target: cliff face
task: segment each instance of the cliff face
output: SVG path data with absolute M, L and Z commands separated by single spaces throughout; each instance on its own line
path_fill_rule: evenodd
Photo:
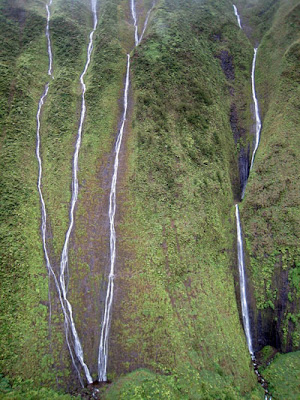
M 252 31 L 253 40 L 260 42 L 258 52 L 256 80 L 258 96 L 263 124 L 259 149 L 246 191 L 246 195 L 241 210 L 244 226 L 245 237 L 249 256 L 248 262 L 254 298 L 253 309 L 253 319 L 257 348 L 269 344 L 284 352 L 299 349 L 300 344 L 299 303 L 300 294 L 299 289 L 300 263 L 299 242 L 300 195 L 298 182 L 299 176 L 299 155 L 300 148 L 298 111 L 299 103 L 299 5 L 297 1 L 283 2 L 278 1 L 255 4 L 248 2 L 241 6 L 245 15 L 245 23 L 253 23 L 260 18 L 264 20 L 269 30 L 265 31 L 259 24 L 257 29 Z
M 119 265 L 115 282 L 117 287 L 110 352 L 112 370 L 119 372 L 131 371 L 139 367 L 145 367 L 171 375 L 175 373 L 187 392 L 188 383 L 202 390 L 196 381 L 203 371 L 224 371 L 225 376 L 233 375 L 245 390 L 244 382 L 251 386 L 248 356 L 236 306 L 233 273 L 236 261 L 235 248 L 235 225 L 233 205 L 234 197 L 232 188 L 238 180 L 235 144 L 229 121 L 230 107 L 234 91 L 238 84 L 244 88 L 241 77 L 246 75 L 251 46 L 236 25 L 231 5 L 226 2 L 217 3 L 179 2 L 171 1 L 157 4 L 147 36 L 133 54 L 132 75 L 133 102 L 131 124 L 124 161 L 125 169 L 121 182 L 120 223 Z M 235 79 L 227 80 L 222 68 L 222 55 L 225 51 L 232 60 Z M 242 54 L 237 54 L 238 41 Z M 231 337 L 238 331 L 233 344 Z
M 85 359 L 93 378 L 97 380 L 97 358 L 110 255 L 108 208 L 114 158 L 114 146 L 123 110 L 123 94 L 127 52 L 131 53 L 129 109 L 121 151 L 117 190 L 117 254 L 114 297 L 109 348 L 108 378 L 117 384 L 106 393 L 107 398 L 132 398 L 138 391 L 161 398 L 219 398 L 224 395 L 234 399 L 260 396 L 251 366 L 239 312 L 238 278 L 234 208 L 248 171 L 249 156 L 252 144 L 251 83 L 250 79 L 253 46 L 237 25 L 231 2 L 224 0 L 195 0 L 136 1 L 138 31 L 140 35 L 148 12 L 152 8 L 144 38 L 134 50 L 134 32 L 129 1 L 103 0 L 97 6 L 99 19 L 90 66 L 86 76 L 86 115 L 79 158 L 79 197 L 75 211 L 75 222 L 70 241 L 68 293 Z M 53 0 L 51 7 L 50 32 L 53 54 L 54 80 L 47 76 L 48 61 L 45 35 L 46 19 L 45 3 L 33 2 L 1 2 L 3 60 L 1 64 L 2 130 L 0 151 L 2 195 L 0 205 L 1 239 L 1 310 L 3 322 L 0 335 L 1 371 L 13 379 L 27 380 L 33 384 L 72 391 L 80 386 L 65 343 L 64 321 L 54 280 L 48 280 L 40 231 L 41 218 L 39 198 L 36 185 L 38 173 L 35 153 L 37 108 L 45 83 L 49 81 L 49 92 L 41 116 L 41 153 L 43 169 L 42 187 L 48 216 L 46 241 L 54 273 L 58 276 L 61 253 L 69 218 L 74 147 L 80 117 L 81 97 L 79 78 L 85 64 L 88 39 L 93 24 L 90 1 Z M 299 236 L 299 201 L 297 181 L 299 142 L 297 138 L 297 90 L 299 47 L 297 36 L 296 1 L 281 6 L 276 3 L 268 14 L 269 31 L 264 37 L 258 28 L 256 37 L 262 37 L 257 70 L 257 86 L 264 126 L 262 139 L 241 211 L 248 252 L 248 272 L 257 347 L 268 343 L 285 350 L 299 347 L 299 254 L 296 246 Z M 254 12 L 242 0 L 239 5 L 250 23 Z

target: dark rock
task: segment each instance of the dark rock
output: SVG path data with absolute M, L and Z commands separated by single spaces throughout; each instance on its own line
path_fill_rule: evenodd
M 222 41 L 222 36 L 220 32 L 216 33 L 214 33 L 211 37 L 212 40 L 216 42 Z
M 240 197 L 242 197 L 243 192 L 244 192 L 249 175 L 250 169 L 250 144 L 247 149 L 242 144 L 240 139 L 244 137 L 246 133 L 244 129 L 239 127 L 239 122 L 237 108 L 235 104 L 236 103 L 232 103 L 230 110 L 230 123 L 236 145 L 239 141 L 240 147 L 238 162 L 239 171 L 240 185 Z
M 227 50 L 222 50 L 220 54 L 216 57 L 219 58 L 221 62 L 221 66 L 223 71 L 225 75 L 228 80 L 234 80 L 235 78 L 235 74 L 233 62 L 233 57 L 229 53 Z
M 241 197 L 243 197 L 243 195 L 247 182 L 249 176 L 250 168 L 250 146 L 249 144 L 247 149 L 246 149 L 242 146 L 240 146 L 240 150 L 238 164 L 239 166 L 240 184 Z

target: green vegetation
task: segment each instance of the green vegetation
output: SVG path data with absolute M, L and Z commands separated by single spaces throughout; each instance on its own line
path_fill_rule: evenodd
M 0 374 L 0 398 L 7 400 L 50 400 L 54 399 L 61 400 L 68 400 L 75 399 L 75 397 L 65 394 L 56 392 L 53 390 L 45 388 L 34 387 L 33 383 L 30 379 L 24 382 L 20 381 L 16 381 L 13 387 L 10 384 L 9 380 Z
M 158 399 L 174 400 L 203 399 L 209 400 L 218 399 L 228 399 L 232 400 L 241 398 L 237 390 L 233 388 L 234 384 L 232 380 L 216 373 L 205 371 L 199 372 L 188 370 L 189 374 L 185 377 L 175 376 L 166 376 L 156 375 L 147 370 L 138 370 L 121 379 L 108 390 L 104 394 L 104 400 L 127 399 L 135 400 Z M 261 399 L 261 394 L 258 390 L 250 396 L 245 398 L 253 400 Z
M 111 379 L 115 380 L 116 375 L 143 367 L 189 382 L 180 394 L 193 399 L 193 384 L 197 393 L 201 393 L 200 381 L 205 386 L 216 371 L 229 385 L 233 394 L 240 398 L 256 386 L 236 304 L 233 271 L 236 264 L 235 241 L 235 223 L 233 206 L 232 177 L 236 172 L 231 169 L 235 156 L 235 146 L 229 122 L 231 97 L 227 81 L 218 57 L 222 49 L 230 49 L 238 57 L 233 61 L 238 78 L 245 74 L 243 56 L 251 60 L 251 46 L 236 24 L 230 7 L 224 2 L 186 3 L 173 1 L 160 3 L 156 8 L 148 34 L 143 43 L 134 51 L 132 65 L 132 78 L 134 105 L 123 165 L 128 168 L 120 178 L 118 266 L 116 280 L 116 297 L 111 330 L 110 363 Z M 238 55 L 232 38 L 244 44 Z M 174 397 L 179 388 L 174 387 Z M 223 36 L 216 40 L 221 31 Z
M 250 73 L 253 50 L 249 40 L 237 25 L 231 3 L 226 0 L 160 0 L 153 8 L 145 38 L 135 50 L 129 1 L 125 0 L 105 0 L 98 4 L 99 19 L 90 67 L 86 77 L 86 117 L 79 160 L 79 197 L 75 218 L 75 228 L 70 241 L 69 294 L 77 329 L 83 345 L 85 360 L 96 380 L 99 338 L 109 256 L 108 202 L 114 155 L 114 142 L 120 124 L 127 51 L 132 55 L 129 109 L 119 168 L 116 227 L 118 236 L 114 302 L 109 353 L 109 378 L 114 384 L 99 389 L 104 399 L 260 399 L 264 395 L 254 375 L 239 315 L 234 202 L 239 196 L 237 161 L 240 147 L 249 145 L 252 120 Z M 38 102 L 49 79 L 49 93 L 43 109 L 41 131 L 43 170 L 43 190 L 48 214 L 47 243 L 52 264 L 57 274 L 65 234 L 68 224 L 73 150 L 78 127 L 81 103 L 79 78 L 84 66 L 92 18 L 89 0 L 53 0 L 50 26 L 54 64 L 54 80 L 47 76 L 48 63 L 45 33 L 46 17 L 45 2 L 2 0 L 1 5 L 1 144 L 0 148 L 1 188 L 0 215 L 1 282 L 0 367 L 0 399 L 67 399 L 72 397 L 52 390 L 62 389 L 72 393 L 78 389 L 77 377 L 72 368 L 64 337 L 62 316 L 53 281 L 48 282 L 40 233 L 40 205 L 37 191 L 36 116 Z M 300 337 L 300 314 L 296 312 L 300 297 L 299 220 L 297 123 L 299 44 L 295 3 L 269 5 L 266 0 L 262 22 L 271 28 L 266 35 L 260 23 L 250 39 L 262 38 L 258 61 L 257 83 L 264 124 L 262 141 L 242 209 L 251 276 L 258 313 L 272 310 L 271 324 L 277 319 L 283 348 L 298 348 Z M 249 24 L 259 19 L 258 6 L 241 1 Z M 140 33 L 152 1 L 137 1 Z M 274 363 L 274 372 L 269 366 L 264 372 L 277 392 Z M 230 116 L 234 108 L 238 135 L 233 135 Z M 276 314 L 282 298 L 286 303 L 281 315 Z M 88 398 L 89 387 L 80 394 Z
M 2 356 L 0 367 L 2 371 L 29 378 L 33 376 L 43 357 L 49 352 L 48 333 L 48 311 L 46 306 L 48 285 L 43 260 L 39 230 L 39 202 L 36 193 L 37 167 L 35 157 L 35 134 L 36 128 L 35 117 L 38 101 L 43 89 L 47 59 L 44 49 L 44 39 L 37 31 L 43 32 L 45 20 L 39 16 L 40 6 L 35 4 L 36 10 L 30 9 L 30 2 L 26 17 L 22 22 L 22 30 L 16 21 L 24 15 L 21 9 L 14 9 L 6 2 L 1 3 L 1 12 L 3 21 L 1 25 L 2 43 L 5 55 L 0 67 L 6 72 L 1 75 L 1 96 L 4 101 L 3 116 L 1 123 L 1 204 L 0 208 L 1 268 L 0 274 L 1 284 L 1 335 L 0 351 Z M 50 377 L 44 377 L 47 382 Z
M 279 7 L 282 2 L 279 0 L 237 0 L 235 3 L 237 6 L 241 15 L 241 18 L 243 29 L 248 35 L 252 39 L 253 43 L 257 46 L 264 34 L 266 34 L 271 27 L 273 22 L 274 17 Z
M 54 289 L 51 297 L 52 307 L 52 327 L 49 332 L 48 276 L 45 266 L 40 231 L 40 204 L 36 185 L 37 179 L 37 163 L 35 155 L 36 139 L 36 115 L 38 103 L 47 81 L 48 60 L 45 35 L 46 17 L 45 4 L 33 1 L 27 3 L 25 8 L 17 2 L 5 2 L 1 2 L 2 29 L 3 39 L 1 43 L 5 56 L 2 61 L 1 88 L 5 106 L 3 110 L 1 145 L 1 207 L 0 211 L 1 253 L 1 335 L 0 351 L 2 356 L 0 366 L 1 371 L 15 378 L 31 379 L 36 383 L 50 385 L 55 384 L 56 380 L 69 375 L 69 362 L 64 343 L 63 327 Z M 56 129 L 50 121 L 46 128 L 44 114 L 42 120 L 42 151 L 44 174 L 43 186 L 48 210 L 50 215 L 53 206 L 47 193 L 47 173 L 55 158 L 52 150 L 59 147 L 63 141 L 63 130 L 71 129 L 67 119 L 76 127 L 75 119 L 69 114 L 73 112 L 76 117 L 76 98 L 68 96 L 68 92 L 74 93 L 77 85 L 72 74 L 72 66 L 65 72 L 55 62 L 55 80 L 51 81 L 49 91 L 57 94 L 56 101 L 59 111 L 64 110 L 63 116 L 54 108 Z M 70 165 L 63 170 L 58 162 L 54 168 L 61 168 L 58 174 L 53 177 L 54 185 L 67 179 L 67 201 L 70 196 L 68 189 L 70 184 Z M 53 47 L 55 59 L 58 47 L 65 45 L 64 37 L 60 37 L 58 44 L 55 40 L 55 18 L 54 16 Z M 55 2 L 55 16 L 64 15 L 61 6 L 67 7 L 68 2 Z M 65 216 L 60 212 L 60 204 L 55 211 L 60 222 L 67 221 L 68 212 L 64 202 Z M 51 146 L 44 132 L 48 129 L 55 141 Z M 60 156 L 66 164 L 67 153 L 65 150 Z M 72 154 L 73 134 L 68 151 Z M 52 231 L 59 237 L 53 220 Z M 86 47 L 85 36 L 83 36 L 82 49 Z M 52 97 L 47 99 L 47 105 L 52 104 Z M 59 132 L 61 120 L 65 127 Z M 70 112 L 69 104 L 75 106 Z M 52 161 L 47 163 L 47 154 Z M 72 2 L 71 9 L 77 6 Z M 83 65 L 79 65 L 78 74 Z M 57 175 L 61 177 L 61 181 L 57 180 Z
M 277 350 L 271 346 L 268 345 L 268 346 L 263 347 L 260 351 L 256 353 L 256 358 L 260 367 L 266 367 L 273 359 L 277 353 Z
M 300 395 L 300 386 L 299 382 L 300 368 L 300 351 L 291 353 L 287 354 L 277 354 L 275 358 L 271 364 L 266 368 L 262 372 L 264 376 L 269 383 L 269 388 L 274 400 L 278 400 L 285 399 L 294 400 L 299 399 Z

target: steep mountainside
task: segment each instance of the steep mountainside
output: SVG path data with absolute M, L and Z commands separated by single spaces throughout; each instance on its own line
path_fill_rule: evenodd
M 84 358 L 93 380 L 98 381 L 97 360 L 110 260 L 110 224 L 108 213 L 115 154 L 114 147 L 122 116 L 127 53 L 131 55 L 129 107 L 121 149 L 117 187 L 115 288 L 109 339 L 108 384 L 96 384 L 98 393 L 90 385 L 82 390 L 77 371 L 86 386 L 85 374 L 76 356 L 70 357 L 66 324 L 57 287 L 46 266 L 41 233 L 41 210 L 37 184 L 36 132 L 38 103 L 48 81 L 49 89 L 41 115 L 42 190 L 47 210 L 46 244 L 55 276 L 59 277 L 62 251 L 70 217 L 74 151 L 82 107 L 80 76 L 85 66 L 90 33 L 93 27 L 92 3 L 87 0 L 54 0 L 50 2 L 30 0 L 1 0 L 1 142 L 0 146 L 1 190 L 0 213 L 1 282 L 0 371 L 7 377 L 0 380 L 0 396 L 7 398 L 72 398 L 67 395 L 58 395 L 52 390 L 60 390 L 87 398 L 124 399 L 262 399 L 263 391 L 256 381 L 244 334 L 240 309 L 234 205 L 240 198 L 249 169 L 253 138 L 251 71 L 254 43 L 260 42 L 257 65 L 257 88 L 263 122 L 262 138 L 241 208 L 246 244 L 253 333 L 257 350 L 268 344 L 282 351 L 299 349 L 300 325 L 299 306 L 300 291 L 299 228 L 299 119 L 296 112 L 299 107 L 299 4 L 295 1 L 267 1 L 241 0 L 237 2 L 246 31 L 239 29 L 230 0 L 99 0 L 97 6 L 98 24 L 94 35 L 91 62 L 86 73 L 86 110 L 78 169 L 79 193 L 68 253 L 67 290 Z M 47 22 L 46 3 L 51 13 L 49 28 L 53 58 L 53 78 L 47 75 L 48 57 L 45 30 Z M 132 9 L 135 4 L 139 37 L 146 28 L 142 42 L 135 48 Z M 275 367 L 266 371 L 269 381 L 275 378 L 277 369 L 289 362 L 278 356 Z M 283 393 L 280 385 L 274 388 L 274 393 Z
M 299 225 L 300 221 L 299 160 L 300 143 L 299 134 L 299 87 L 300 47 L 299 22 L 300 5 L 297 0 L 287 2 L 275 2 L 256 5 L 256 12 L 249 15 L 263 16 L 270 28 L 266 34 L 254 33 L 255 41 L 259 37 L 260 44 L 258 54 L 256 81 L 263 125 L 259 150 L 256 157 L 254 169 L 248 184 L 245 199 L 241 210 L 243 220 L 249 259 L 249 266 L 255 301 L 253 324 L 258 347 L 268 344 L 282 351 L 290 351 L 300 348 L 300 285 L 300 261 L 299 242 L 300 236 Z M 249 9 L 245 9 L 245 14 L 250 13 Z M 252 21 L 258 19 L 252 16 Z

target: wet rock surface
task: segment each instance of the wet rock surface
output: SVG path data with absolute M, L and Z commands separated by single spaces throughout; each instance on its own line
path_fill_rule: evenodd
M 252 357 L 252 362 L 255 374 L 256 374 L 258 383 L 261 385 L 265 392 L 265 400 L 270 400 L 272 399 L 272 395 L 269 393 L 268 386 L 268 382 L 264 379 L 259 370 L 260 365 L 257 360 L 255 356 Z
M 235 78 L 235 72 L 233 62 L 233 56 L 226 50 L 222 50 L 218 57 L 219 58 L 221 62 L 221 66 L 224 73 L 226 77 L 226 79 L 230 80 L 234 80 Z
M 111 381 L 101 382 L 97 380 L 90 384 L 89 384 L 85 387 L 77 391 L 71 392 L 72 395 L 77 396 L 79 395 L 81 399 L 90 400 L 99 400 L 103 397 L 103 393 L 107 388 L 107 386 L 111 384 Z
M 250 146 L 249 143 L 247 148 L 245 148 L 241 146 L 240 149 L 238 164 L 239 166 L 240 186 L 240 191 L 242 198 L 246 186 L 250 171 Z
M 239 121 L 237 108 L 235 103 L 232 103 L 230 110 L 230 123 L 234 138 L 235 144 L 239 143 L 240 147 L 238 159 L 239 174 L 240 182 L 240 195 L 244 192 L 249 175 L 250 169 L 250 144 L 243 145 L 240 140 L 245 137 L 246 133 L 245 129 L 244 129 L 239 126 Z

